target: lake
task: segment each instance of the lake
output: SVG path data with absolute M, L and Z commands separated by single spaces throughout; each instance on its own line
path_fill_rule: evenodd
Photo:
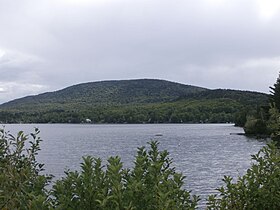
M 187 177 L 185 180 L 185 187 L 190 190 L 195 194 L 200 195 L 204 198 L 208 195 L 217 192 L 214 190 L 222 184 L 221 178 L 225 175 L 230 175 L 236 177 L 244 174 L 251 163 L 251 155 L 256 153 L 266 142 L 250 138 L 240 135 L 230 135 L 233 133 L 242 133 L 244 129 L 235 127 L 231 124 L 139 124 L 135 125 L 123 124 L 105 125 L 83 124 L 9 124 L 4 127 L 12 133 L 22 130 L 28 133 L 34 131 L 34 127 L 38 127 L 41 131 L 40 135 L 43 140 L 38 160 L 45 164 L 46 173 L 52 174 L 57 178 L 63 176 L 66 169 L 74 170 L 79 168 L 83 156 L 89 155 L 102 158 L 105 164 L 108 157 L 117 155 L 121 157 L 125 167 L 131 167 L 138 147 L 147 145 L 146 143 L 151 140 L 158 140 L 160 143 L 160 149 L 164 149 L 168 150 L 174 162 L 173 166 Z

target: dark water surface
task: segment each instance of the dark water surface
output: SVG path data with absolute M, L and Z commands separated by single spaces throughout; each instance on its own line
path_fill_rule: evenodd
M 83 156 L 89 155 L 102 158 L 105 161 L 108 157 L 117 155 L 121 157 L 125 167 L 132 167 L 137 147 L 143 146 L 152 139 L 160 141 L 160 149 L 167 149 L 174 161 L 174 166 L 187 177 L 185 181 L 187 189 L 196 194 L 200 195 L 204 198 L 211 193 L 215 193 L 215 189 L 222 184 L 221 180 L 225 174 L 234 176 L 243 175 L 251 163 L 250 155 L 256 153 L 266 142 L 257 140 L 240 135 L 229 135 L 232 133 L 240 133 L 244 131 L 240 128 L 235 127 L 231 124 L 162 124 L 120 125 L 103 125 L 81 124 L 15 124 L 4 126 L 12 133 L 22 130 L 28 133 L 34 131 L 34 127 L 38 127 L 41 131 L 40 135 L 43 140 L 38 158 L 40 162 L 45 163 L 46 172 L 54 175 L 58 178 L 64 175 L 64 170 L 67 169 L 73 170 L 78 169 Z

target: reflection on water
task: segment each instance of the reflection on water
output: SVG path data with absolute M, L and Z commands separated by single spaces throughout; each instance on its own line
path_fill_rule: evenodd
M 229 135 L 232 133 L 242 133 L 243 129 L 235 127 L 231 124 L 162 124 L 120 125 L 58 124 L 24 124 L 22 125 L 6 125 L 6 130 L 10 130 L 13 133 L 23 129 L 27 133 L 31 133 L 34 127 L 38 127 L 42 133 L 40 135 L 44 141 L 40 144 L 42 149 L 39 154 L 39 160 L 45 164 L 46 173 L 54 174 L 57 178 L 62 176 L 65 169 L 73 170 L 78 169 L 83 156 L 89 155 L 102 158 L 105 161 L 108 157 L 117 155 L 121 157 L 125 167 L 132 167 L 137 147 L 143 146 L 152 139 L 160 141 L 160 148 L 168 150 L 177 170 L 182 172 L 186 177 L 186 188 L 196 194 L 200 195 L 204 198 L 211 193 L 215 193 L 215 189 L 222 184 L 221 180 L 224 175 L 230 175 L 236 177 L 245 173 L 251 162 L 250 156 L 258 151 L 266 142 L 260 141 L 240 135 Z

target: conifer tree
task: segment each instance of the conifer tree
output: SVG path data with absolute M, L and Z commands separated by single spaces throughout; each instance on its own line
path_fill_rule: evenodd
M 271 103 L 275 105 L 278 110 L 280 111 L 280 72 L 276 82 L 273 86 L 270 87 L 271 99 Z

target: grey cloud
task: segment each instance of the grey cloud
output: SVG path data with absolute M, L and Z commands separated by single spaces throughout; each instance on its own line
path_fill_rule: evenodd
M 23 96 L 27 93 L 31 94 L 31 95 L 40 93 L 40 92 L 48 90 L 46 89 L 48 88 L 44 86 L 39 84 L 33 84 L 21 82 L 16 81 L 18 82 L 0 82 L 0 95 L 1 99 L 5 102 L 6 101 L 11 100 L 11 94 L 12 94 L 14 98 L 22 97 Z
M 242 1 L 238 0 L 199 0 L 195 1 L 187 0 L 114 0 L 92 1 L 94 3 L 69 3 L 65 0 L 46 0 L 42 1 L 28 0 L 16 1 L 0 1 L 0 49 L 7 49 L 13 52 L 21 52 L 13 57 L 21 63 L 15 67 L 13 63 L 2 62 L 0 57 L 0 72 L 5 75 L 0 81 L 19 83 L 24 81 L 33 84 L 39 84 L 48 90 L 53 90 L 81 82 L 114 79 L 145 78 L 159 78 L 212 88 L 225 88 L 246 89 L 267 92 L 268 86 L 275 82 L 280 66 L 279 62 L 280 54 L 280 27 L 277 27 L 280 19 L 280 12 L 276 13 L 269 19 L 265 19 L 260 16 L 260 10 L 255 0 Z M 30 94 L 30 90 L 26 90 L 22 96 Z M 0 94 L 0 101 L 4 100 Z M 10 100 L 16 95 L 12 94 Z

